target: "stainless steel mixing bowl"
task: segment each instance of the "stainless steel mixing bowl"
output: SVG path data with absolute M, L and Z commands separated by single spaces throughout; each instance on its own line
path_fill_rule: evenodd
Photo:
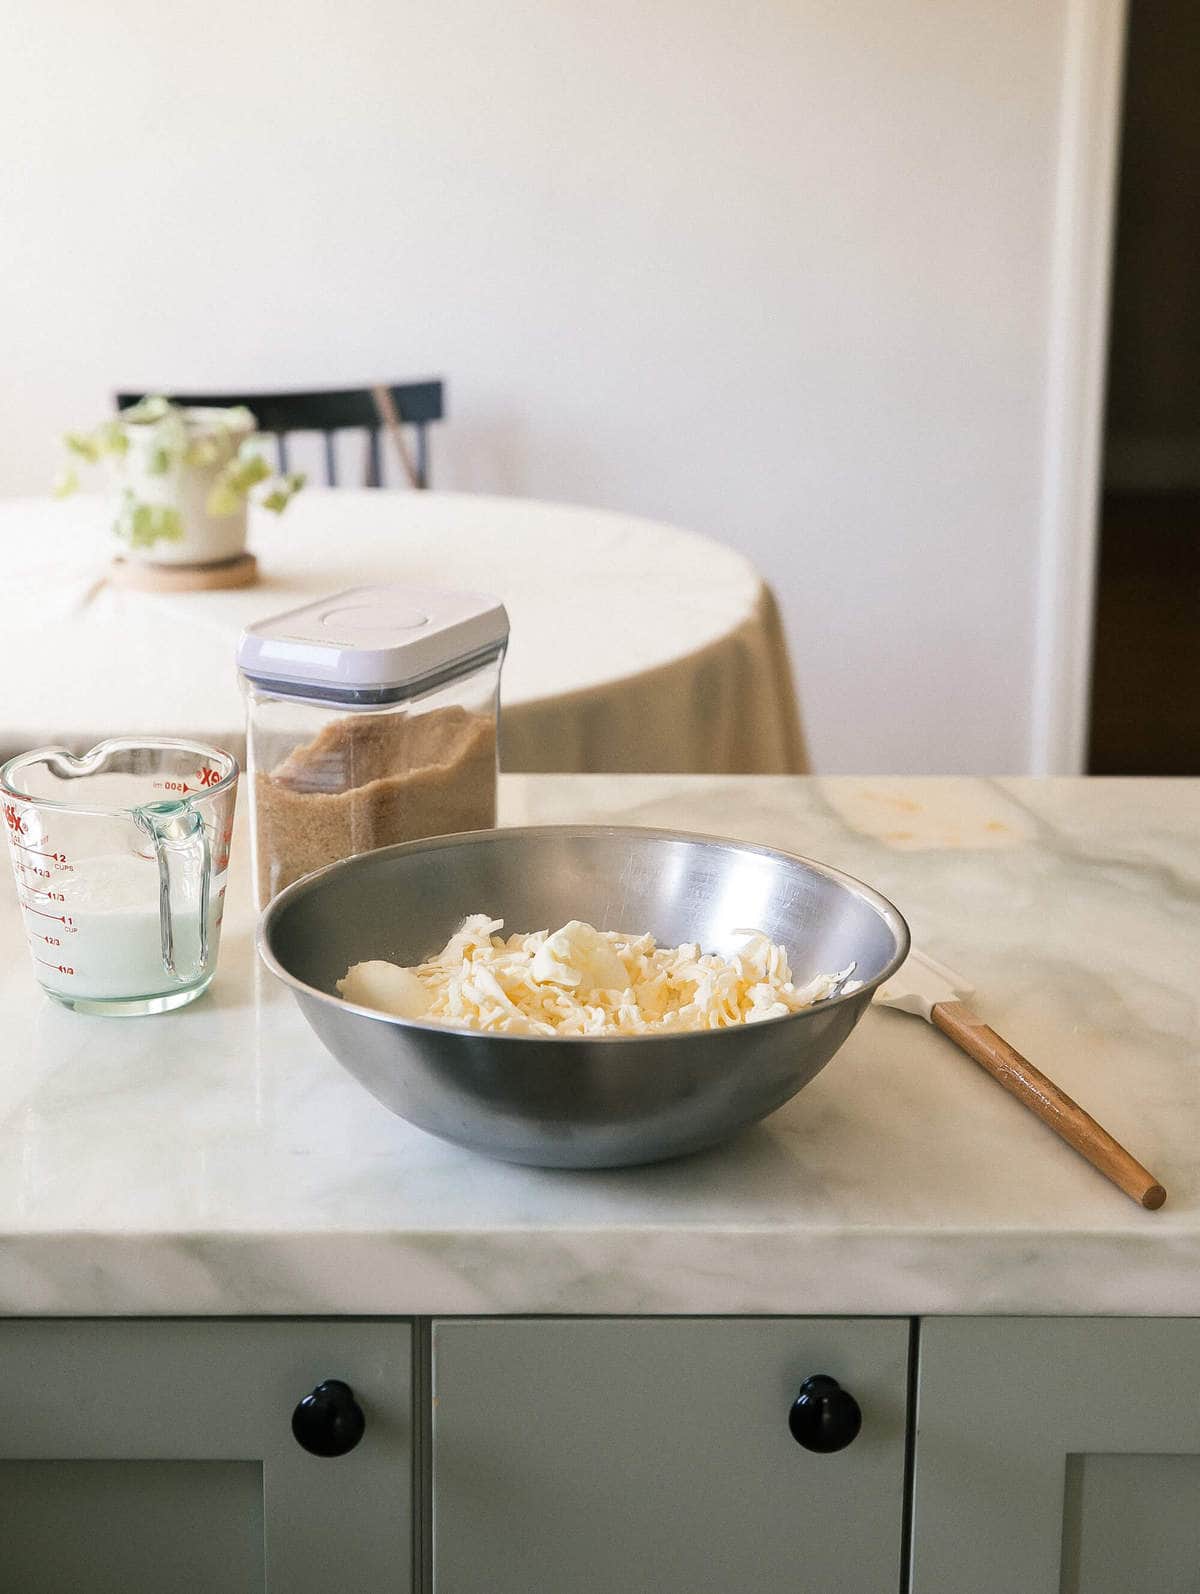
M 865 1011 L 874 989 L 896 970 L 908 951 L 909 931 L 897 910 L 877 892 L 832 868 L 758 846 L 661 830 L 607 827 L 533 827 L 479 832 L 405 844 L 354 856 L 298 881 L 274 898 L 259 922 L 259 949 L 268 967 L 292 989 L 307 1019 L 329 1050 L 386 1107 L 430 1133 L 502 1160 L 549 1167 L 607 1167 L 650 1162 L 711 1146 L 783 1105 L 827 1064 Z M 735 930 L 755 926 L 786 946 L 797 983 L 855 964 L 862 987 L 785 1018 L 716 1031 L 643 1037 L 553 1039 L 487 1034 L 389 1017 L 340 1000 L 334 986 L 353 962 L 383 958 L 411 966 L 440 950 L 468 913 L 503 918 L 508 932 L 526 932 L 580 919 L 605 929 L 652 933 L 662 945 L 698 941 L 704 950 L 731 954 L 742 943 Z

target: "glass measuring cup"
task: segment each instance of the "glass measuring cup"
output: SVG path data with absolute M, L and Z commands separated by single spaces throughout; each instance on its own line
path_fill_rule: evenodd
M 0 768 L 0 799 L 19 898 L 38 981 L 52 998 L 80 1012 L 126 1015 L 164 1012 L 196 999 L 209 985 L 216 963 L 239 766 L 231 754 L 199 743 L 169 738 L 113 738 L 77 758 L 62 748 L 42 748 L 11 759 Z

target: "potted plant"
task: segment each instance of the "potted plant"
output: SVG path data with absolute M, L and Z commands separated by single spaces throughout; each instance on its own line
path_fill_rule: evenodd
M 235 560 L 245 552 L 248 504 L 252 490 L 264 486 L 254 501 L 280 513 L 305 483 L 302 473 L 274 476 L 256 437 L 256 420 L 248 408 L 183 408 L 160 396 L 150 396 L 87 433 L 68 433 L 64 440 L 71 459 L 56 488 L 60 496 L 78 489 L 78 464 L 105 465 L 119 498 L 113 528 L 126 559 L 166 565 L 213 565 Z

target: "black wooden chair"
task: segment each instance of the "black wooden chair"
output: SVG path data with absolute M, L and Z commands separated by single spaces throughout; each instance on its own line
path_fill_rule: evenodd
M 367 450 L 364 486 L 379 487 L 382 480 L 380 431 L 393 431 L 405 470 L 415 488 L 428 488 L 428 424 L 444 418 L 443 383 L 441 379 L 376 388 L 303 392 L 169 395 L 175 403 L 185 406 L 248 407 L 256 416 L 261 432 L 274 435 L 280 472 L 288 471 L 287 435 L 296 432 L 322 432 L 324 439 L 327 485 L 337 486 L 335 432 L 352 428 L 366 432 Z M 415 460 L 409 457 L 400 428 L 405 424 L 413 427 L 416 441 Z M 143 397 L 142 393 L 120 392 L 115 395 L 118 410 L 129 408 Z

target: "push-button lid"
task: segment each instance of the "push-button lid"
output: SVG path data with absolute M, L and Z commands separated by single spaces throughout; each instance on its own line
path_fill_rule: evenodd
M 359 702 L 385 702 L 452 677 L 504 651 L 510 629 L 502 602 L 486 594 L 397 584 L 353 588 L 247 626 L 238 645 L 238 665 L 245 678 L 282 694 Z

